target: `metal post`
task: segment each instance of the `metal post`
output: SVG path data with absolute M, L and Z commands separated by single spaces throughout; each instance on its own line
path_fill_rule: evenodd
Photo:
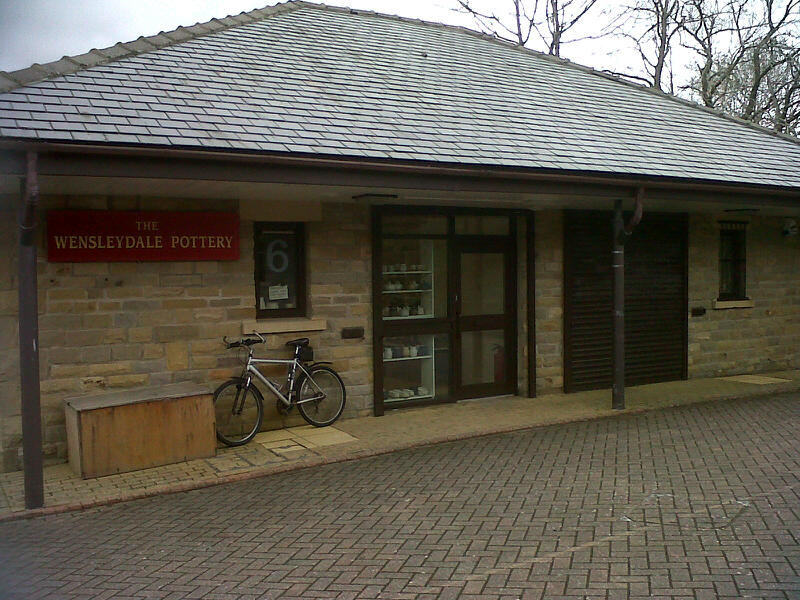
M 25 498 L 26 508 L 41 508 L 44 504 L 44 499 L 40 394 L 38 332 L 38 304 L 36 230 L 36 213 L 38 201 L 37 154 L 30 151 L 27 156 L 27 172 L 22 203 L 19 215 L 19 272 L 19 333 L 22 431 Z
M 535 284 L 535 217 L 533 212 L 529 211 L 526 215 L 526 268 L 527 282 L 526 300 L 528 363 L 528 374 L 527 397 L 532 398 L 536 397 L 536 357 Z
M 624 254 L 624 243 L 625 229 L 622 211 L 622 200 L 617 200 L 614 207 L 612 264 L 613 268 L 613 376 L 612 409 L 621 410 L 625 408 L 625 322 L 624 271 L 625 267 Z

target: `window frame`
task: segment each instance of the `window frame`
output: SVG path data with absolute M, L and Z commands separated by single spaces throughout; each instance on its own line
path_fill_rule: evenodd
M 256 221 L 253 228 L 254 286 L 256 315 L 256 319 L 293 318 L 302 318 L 307 317 L 307 296 L 306 229 L 304 222 L 282 222 Z M 295 257 L 297 266 L 295 283 L 296 289 L 296 308 L 270 309 L 260 309 L 260 302 L 259 275 L 262 271 L 264 254 L 266 250 L 259 248 L 259 240 L 264 230 L 289 233 L 293 233 L 297 241 Z
M 718 301 L 726 301 L 750 300 L 747 294 L 747 266 L 746 222 L 720 222 L 719 261 L 719 284 Z M 724 276 L 725 271 L 723 267 L 724 263 L 730 265 L 730 277 L 729 281 L 731 292 L 724 292 L 725 285 Z M 724 251 L 726 240 L 730 240 L 732 258 L 726 258 Z

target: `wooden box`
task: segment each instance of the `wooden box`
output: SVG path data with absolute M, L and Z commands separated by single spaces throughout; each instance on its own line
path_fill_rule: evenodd
M 205 385 L 183 383 L 155 387 L 135 389 L 64 399 L 69 459 L 72 469 L 84 479 L 141 469 L 215 455 L 216 447 L 215 418 L 212 394 Z

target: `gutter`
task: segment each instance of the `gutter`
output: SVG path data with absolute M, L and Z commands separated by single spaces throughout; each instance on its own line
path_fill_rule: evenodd
M 411 173 L 433 176 L 444 176 L 554 183 L 601 185 L 625 187 L 633 192 L 638 188 L 646 187 L 651 191 L 685 190 L 699 192 L 763 195 L 795 199 L 800 204 L 800 187 L 788 187 L 662 176 L 625 175 L 585 171 L 523 167 L 494 167 L 476 164 L 444 163 L 385 158 L 371 158 L 291 153 L 280 154 L 255 151 L 202 150 L 164 146 L 111 145 L 0 139 L 0 149 L 34 151 L 41 153 L 80 154 L 85 160 L 91 155 L 114 157 L 174 159 L 217 161 L 256 165 L 269 165 L 315 169 L 362 170 L 378 172 Z M 42 175 L 66 175 L 70 173 L 54 172 L 42 167 Z M 12 163 L 9 174 L 22 174 L 20 166 L 15 170 Z

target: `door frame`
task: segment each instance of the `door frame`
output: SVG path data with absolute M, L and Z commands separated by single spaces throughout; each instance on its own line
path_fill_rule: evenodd
M 513 393 L 517 393 L 517 296 L 516 229 L 512 218 L 508 236 L 476 236 L 456 235 L 447 248 L 450 252 L 449 269 L 453 275 L 451 288 L 449 292 L 452 309 L 449 314 L 453 324 L 451 343 L 452 369 L 451 396 L 457 400 Z M 461 258 L 463 254 L 479 254 L 482 253 L 502 253 L 504 257 L 504 296 L 503 315 L 488 315 L 462 316 L 460 308 L 463 298 L 463 292 L 461 284 Z M 462 334 L 466 332 L 493 330 L 502 329 L 504 333 L 504 341 L 506 372 L 506 380 L 500 383 L 472 384 L 467 386 L 463 385 Z
M 506 333 L 506 341 L 508 372 L 507 390 L 499 393 L 518 393 L 518 358 L 517 325 L 519 308 L 517 294 L 517 217 L 525 217 L 528 221 L 527 234 L 531 233 L 531 215 L 524 210 L 428 206 L 374 205 L 371 212 L 372 254 L 373 389 L 373 411 L 375 416 L 383 415 L 385 411 L 408 407 L 453 402 L 461 399 L 477 397 L 477 391 L 461 398 L 456 392 L 456 362 L 460 362 L 460 354 L 456 355 L 455 340 L 455 316 L 453 302 L 454 279 L 455 273 L 452 264 L 456 239 L 498 239 L 507 241 L 511 257 L 509 272 L 510 289 L 506 295 L 506 307 L 509 323 Z M 408 238 L 443 239 L 447 241 L 447 291 L 448 297 L 446 318 L 437 318 L 410 322 L 400 321 L 384 321 L 382 315 L 382 244 L 384 237 L 382 233 L 382 217 L 389 215 L 443 216 L 447 218 L 447 233 L 443 235 L 433 234 L 392 235 L 387 237 Z M 449 367 L 450 395 L 432 400 L 413 400 L 385 405 L 383 397 L 383 337 L 412 334 L 447 334 L 450 341 L 450 362 Z M 507 236 L 489 235 L 455 235 L 455 216 L 507 216 L 509 220 L 509 232 Z M 533 298 L 528 300 L 529 314 L 533 311 Z M 490 395 L 498 395 L 497 391 L 490 390 Z M 529 356 L 534 354 L 532 346 L 529 351 Z

